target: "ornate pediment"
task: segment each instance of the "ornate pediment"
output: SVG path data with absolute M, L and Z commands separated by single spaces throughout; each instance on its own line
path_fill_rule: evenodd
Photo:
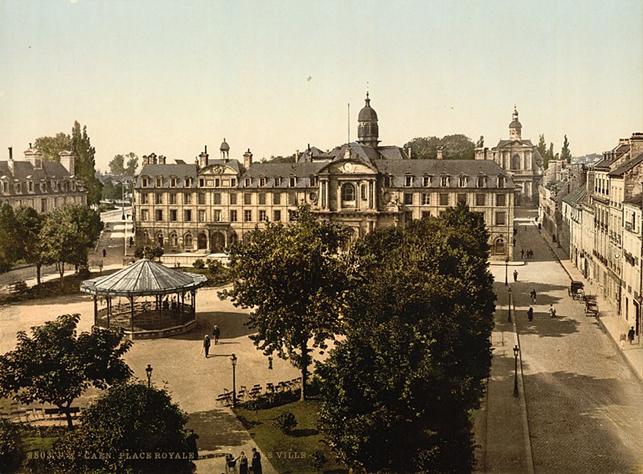
M 327 171 L 331 174 L 354 174 L 358 175 L 365 174 L 373 174 L 376 172 L 374 170 L 362 163 L 353 161 L 341 161 L 343 162 L 334 163 L 329 167 Z
M 232 168 L 228 166 L 222 165 L 212 165 L 202 170 L 200 174 L 205 175 L 212 175 L 233 174 L 237 175 L 237 171 Z

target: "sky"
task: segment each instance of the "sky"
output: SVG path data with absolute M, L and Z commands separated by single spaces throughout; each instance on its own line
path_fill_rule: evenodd
M 643 130 L 643 3 L 638 0 L 540 0 L 380 1 L 334 0 L 180 1 L 0 0 L 0 146 L 0 161 L 6 159 L 7 147 L 23 151 L 36 137 L 70 131 L 75 119 L 85 126 L 96 150 L 97 168 L 104 169 L 115 154 L 133 151 L 140 156 L 154 152 L 172 159 L 194 160 L 206 144 L 211 157 L 216 157 L 223 137 L 231 145 L 230 157 L 240 159 L 249 147 L 257 158 L 291 154 L 310 143 L 324 150 L 346 142 L 350 123 L 351 140 L 356 138 L 357 118 L 367 87 L 378 116 L 382 143 L 401 146 L 413 137 L 464 133 L 475 141 L 483 134 L 487 147 L 506 137 L 514 105 L 518 107 L 525 137 L 536 143 L 540 133 L 559 150 L 566 133 L 574 156 L 611 149 L 621 138 Z

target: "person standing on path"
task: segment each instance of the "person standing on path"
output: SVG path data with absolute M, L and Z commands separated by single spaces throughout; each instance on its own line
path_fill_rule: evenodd
M 105 258 L 107 254 L 107 252 L 105 248 L 102 249 L 102 254 L 103 258 Z
M 210 340 L 210 338 L 207 334 L 204 336 L 203 345 L 205 355 L 205 359 L 209 357 L 209 351 L 211 343 Z
M 256 448 L 252 448 L 252 457 L 251 466 L 253 474 L 262 474 L 261 456 L 259 452 L 258 452 Z
M 623 332 L 620 336 L 620 346 L 621 350 L 624 350 L 625 348 L 626 334 L 624 333 Z
M 524 253 L 525 253 L 523 249 L 522 248 L 520 252 L 521 256 L 521 260 L 524 260 Z
M 530 293 L 530 294 L 533 304 L 536 304 L 536 290 L 534 289 L 532 289 Z
M 241 451 L 240 455 L 235 459 L 239 461 L 239 474 L 248 474 L 248 459 L 246 456 L 244 451 Z
M 516 270 L 514 270 L 513 274 L 514 282 L 517 282 L 518 278 L 518 271 Z
M 552 304 L 550 304 L 549 312 L 550 318 L 555 318 L 556 316 L 556 311 Z
M 214 325 L 212 335 L 213 335 L 214 343 L 216 346 L 218 344 L 220 336 L 220 327 L 219 329 L 218 325 Z
M 633 344 L 634 339 L 635 335 L 635 331 L 633 326 L 631 326 L 628 332 L 628 335 L 627 335 L 629 343 L 632 344 Z
M 530 306 L 527 312 L 528 320 L 531 321 L 533 320 L 533 316 L 534 312 L 532 306 Z

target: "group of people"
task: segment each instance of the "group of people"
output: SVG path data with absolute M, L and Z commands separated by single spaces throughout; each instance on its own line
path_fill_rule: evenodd
M 629 344 L 633 344 L 634 342 L 636 332 L 635 331 L 633 326 L 632 325 L 628 331 L 627 335 L 624 333 L 621 334 L 620 339 L 620 345 L 622 350 L 624 350 L 626 337 L 629 343 Z
M 534 257 L 534 255 L 533 250 L 529 249 L 525 250 L 523 249 L 522 248 L 520 252 L 521 256 L 521 259 L 524 260 L 533 259 Z
M 214 325 L 212 333 L 212 339 L 207 333 L 204 337 L 203 343 L 203 347 L 205 358 L 208 358 L 212 340 L 214 341 L 215 346 L 219 343 L 220 335 L 220 329 L 218 325 Z
M 241 451 L 240 455 L 235 458 L 232 454 L 228 453 L 225 457 L 225 465 L 226 473 L 231 474 L 237 473 L 236 468 L 238 462 L 238 474 L 249 474 L 249 467 L 251 467 L 253 474 L 262 474 L 261 456 L 256 448 L 252 448 L 252 458 L 250 463 L 244 451 Z

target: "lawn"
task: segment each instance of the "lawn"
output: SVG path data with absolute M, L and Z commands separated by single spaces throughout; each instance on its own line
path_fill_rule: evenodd
M 296 402 L 269 409 L 255 411 L 239 408 L 235 409 L 235 413 L 249 431 L 264 456 L 268 458 L 278 472 L 285 474 L 304 474 L 321 472 L 326 473 L 348 473 L 347 469 L 335 461 L 330 451 L 322 441 L 322 437 L 317 428 L 318 413 L 320 404 L 320 400 L 307 400 L 303 402 Z M 295 415 L 297 422 L 295 429 L 288 435 L 281 432 L 273 422 L 281 413 L 290 412 Z M 322 451 L 328 460 L 321 471 L 314 468 L 312 462 L 312 454 L 316 451 Z

